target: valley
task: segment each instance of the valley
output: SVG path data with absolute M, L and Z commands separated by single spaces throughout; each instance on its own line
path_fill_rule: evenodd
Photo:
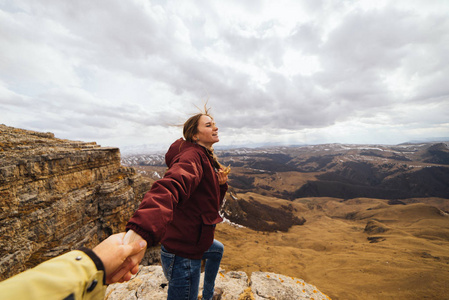
M 443 298 L 448 294 L 447 279 L 449 275 L 449 216 L 433 206 L 425 203 L 417 203 L 406 205 L 388 205 L 387 200 L 360 198 L 343 201 L 333 198 L 307 198 L 288 203 L 284 200 L 261 197 L 251 193 L 242 195 L 243 199 L 253 198 L 265 203 L 270 200 L 275 208 L 291 204 L 297 211 L 297 215 L 307 219 L 303 225 L 294 225 L 287 231 L 264 232 L 248 228 L 241 228 L 225 223 L 218 225 L 216 238 L 224 243 L 226 252 L 221 267 L 231 270 L 242 270 L 248 272 L 262 270 L 300 278 L 315 285 L 333 299 L 426 299 Z M 442 199 L 429 199 L 430 202 L 437 202 Z

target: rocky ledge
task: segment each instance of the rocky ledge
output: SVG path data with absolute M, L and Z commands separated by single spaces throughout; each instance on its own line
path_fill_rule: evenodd
M 221 300 L 293 300 L 291 299 L 300 300 L 306 299 L 311 300 L 330 300 L 328 296 L 319 291 L 316 287 L 305 282 L 301 279 L 286 276 L 273 273 L 259 272 L 253 272 L 249 278 L 245 272 L 237 271 L 233 271 L 227 272 L 221 269 L 216 280 L 216 289 L 221 289 L 223 292 Z M 128 282 L 110 285 L 107 289 L 105 296 L 105 300 L 165 300 L 167 297 L 167 281 L 160 266 L 141 266 L 139 272 Z M 201 289 L 204 274 L 202 274 L 200 285 Z
M 150 187 L 150 183 L 131 168 L 123 167 L 120 162 L 120 152 L 118 148 L 102 147 L 94 143 L 72 141 L 55 138 L 52 133 L 42 133 L 0 125 L 0 281 L 52 257 L 81 246 L 92 247 L 112 233 L 123 231 L 126 223 L 139 204 L 144 194 Z

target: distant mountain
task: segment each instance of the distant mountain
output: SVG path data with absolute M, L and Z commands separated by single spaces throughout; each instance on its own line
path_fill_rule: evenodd
M 331 197 L 347 199 L 359 197 L 367 197 L 385 199 L 400 199 L 414 197 L 436 197 L 449 198 L 449 152 L 448 145 L 444 143 L 433 144 L 429 143 L 391 146 L 379 145 L 352 145 L 334 144 L 298 147 L 283 147 L 253 150 L 244 149 L 223 152 L 220 156 L 224 163 L 239 168 L 240 172 L 231 177 L 230 184 L 242 191 L 251 191 L 293 200 L 297 198 L 310 197 Z M 287 185 L 279 180 L 292 182 Z
M 346 199 L 365 197 L 384 199 L 402 199 L 414 197 L 434 197 L 449 198 L 449 149 L 447 143 L 421 143 L 417 144 L 379 145 L 325 144 L 321 145 L 288 147 L 284 146 L 253 148 L 241 148 L 216 151 L 222 163 L 232 167 L 229 183 L 235 192 L 251 192 L 290 200 L 307 197 L 332 197 Z M 122 164 L 130 166 L 138 166 L 144 168 L 165 167 L 163 154 L 149 154 L 147 155 L 130 155 L 122 157 Z
M 120 147 L 120 151 L 122 155 L 127 155 L 146 154 L 150 154 L 162 152 L 166 151 L 168 148 L 168 146 L 165 147 L 160 144 L 144 144 L 140 145 L 137 145 Z
M 406 143 L 432 143 L 445 142 L 449 142 L 449 137 L 431 137 L 427 138 L 424 138 L 420 139 L 412 140 Z
M 123 155 L 127 156 L 139 154 L 145 154 L 164 153 L 169 148 L 169 144 L 165 145 L 157 144 L 143 144 L 139 145 L 135 145 L 127 146 L 120 147 L 120 150 Z M 227 150 L 248 148 L 249 149 L 265 148 L 278 147 L 296 147 L 305 146 L 305 144 L 288 145 L 284 145 L 277 143 L 247 143 L 249 144 L 227 145 L 216 145 L 215 148 L 218 151 L 222 151 Z
M 121 161 L 123 165 L 128 166 L 165 166 L 165 155 L 160 153 L 155 153 L 153 154 L 134 154 L 122 155 Z

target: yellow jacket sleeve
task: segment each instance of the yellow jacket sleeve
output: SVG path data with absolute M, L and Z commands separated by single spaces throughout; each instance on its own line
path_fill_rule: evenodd
M 47 261 L 33 268 L 1 282 L 0 283 L 0 299 L 22 299 L 26 300 L 31 299 L 53 300 L 70 299 L 103 299 L 106 288 L 103 283 L 104 271 L 98 271 L 96 265 L 92 259 L 84 251 L 75 250 Z

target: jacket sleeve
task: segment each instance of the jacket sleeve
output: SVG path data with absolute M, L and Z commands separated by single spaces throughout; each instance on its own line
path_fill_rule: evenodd
M 92 259 L 83 251 L 75 250 L 47 261 L 39 265 L 34 268 L 21 273 L 6 280 L 0 282 L 0 299 L 44 299 L 48 300 L 73 299 L 103 299 L 106 288 L 103 282 L 104 272 L 98 270 L 96 265 Z
M 161 240 L 165 232 L 167 226 L 173 219 L 173 210 L 179 203 L 188 199 L 198 186 L 203 175 L 202 162 L 201 156 L 196 151 L 188 151 L 180 156 L 176 162 L 172 165 L 163 178 L 153 183 L 150 191 L 146 193 L 138 209 L 128 223 L 126 227 L 127 230 L 132 229 L 146 240 L 149 245 L 154 246 Z

